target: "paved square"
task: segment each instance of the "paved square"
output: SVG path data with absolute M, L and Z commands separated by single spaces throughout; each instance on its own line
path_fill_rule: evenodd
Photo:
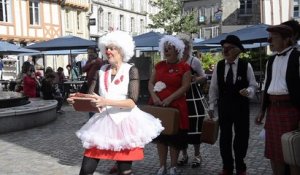
M 79 174 L 83 150 L 79 139 L 75 136 L 75 132 L 88 120 L 88 113 L 77 112 L 70 106 L 66 104 L 62 107 L 66 114 L 59 115 L 57 120 L 53 122 L 43 126 L 22 131 L 4 134 L 0 134 L 0 175 L 75 175 Z M 263 126 L 256 126 L 253 121 L 258 111 L 259 103 L 251 103 L 250 139 L 248 153 L 246 158 L 246 162 L 248 167 L 248 173 L 251 175 L 270 175 L 272 174 L 268 160 L 264 158 L 263 154 L 264 150 L 264 142 L 258 136 Z M 201 149 L 203 160 L 202 165 L 198 168 L 193 169 L 188 165 L 179 169 L 182 175 L 216 175 L 222 168 L 218 142 L 214 145 L 202 144 Z M 134 162 L 133 169 L 136 175 L 154 175 L 159 167 L 157 152 L 154 144 L 148 144 L 145 149 L 145 160 Z M 95 175 L 104 175 L 108 174 L 109 168 L 115 163 L 111 161 L 100 161 L 97 169 Z M 191 145 L 188 150 L 191 161 L 193 154 Z

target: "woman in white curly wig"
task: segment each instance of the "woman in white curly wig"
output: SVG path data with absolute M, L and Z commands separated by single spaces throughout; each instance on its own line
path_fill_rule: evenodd
M 178 166 L 185 166 L 188 162 L 188 154 L 187 152 L 188 144 L 193 144 L 194 150 L 194 159 L 193 157 L 191 167 L 194 168 L 199 167 L 201 163 L 202 159 L 200 153 L 200 149 L 201 137 L 200 133 L 204 117 L 204 108 L 202 102 L 202 93 L 200 89 L 200 85 L 204 84 L 206 81 L 206 76 L 203 69 L 200 61 L 197 57 L 193 57 L 192 52 L 192 45 L 191 36 L 184 34 L 179 34 L 179 38 L 184 42 L 185 46 L 184 52 L 182 60 L 189 64 L 191 68 L 192 80 L 190 88 L 187 93 L 187 103 L 189 112 L 189 116 L 194 116 L 189 118 L 189 126 L 190 124 L 189 132 L 187 136 L 187 142 L 186 149 L 182 149 L 182 158 L 178 162 Z
M 131 169 L 132 161 L 141 160 L 144 158 L 143 150 L 144 146 L 158 136 L 163 129 L 161 121 L 155 118 L 151 115 L 140 110 L 136 105 L 139 94 L 139 75 L 136 67 L 126 62 L 133 56 L 134 44 L 132 37 L 124 32 L 116 31 L 106 35 L 100 39 L 99 44 L 100 51 L 107 60 L 109 64 L 103 65 L 99 72 L 99 96 L 95 94 L 92 96 L 96 99 L 91 103 L 95 106 L 103 110 L 95 115 L 75 134 L 80 138 L 85 149 L 80 175 L 89 175 L 93 174 L 100 159 L 116 160 L 119 175 L 132 175 L 133 173 Z
M 170 149 L 171 166 L 169 172 L 170 175 L 176 175 L 177 171 L 176 166 L 178 158 L 179 150 L 184 148 L 186 142 L 185 140 L 189 126 L 188 121 L 188 106 L 187 108 L 185 93 L 189 89 L 190 85 L 191 77 L 190 68 L 188 64 L 182 61 L 183 52 L 185 47 L 184 43 L 178 38 L 174 36 L 166 35 L 160 40 L 159 47 L 161 55 L 164 60 L 156 64 L 149 81 L 148 85 L 148 89 L 151 96 L 149 103 L 155 105 L 165 107 L 172 107 L 178 109 L 180 113 L 180 121 L 179 132 L 174 135 L 166 135 L 160 134 L 155 140 L 157 147 L 160 163 L 160 167 L 156 175 L 162 175 L 166 174 L 167 170 L 166 161 L 167 161 L 168 149 Z

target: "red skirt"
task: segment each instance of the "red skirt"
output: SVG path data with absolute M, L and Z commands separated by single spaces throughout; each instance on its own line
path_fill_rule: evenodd
M 116 151 L 108 150 L 101 150 L 96 148 L 92 148 L 90 149 L 86 149 L 84 155 L 87 157 L 99 159 L 113 160 L 122 161 L 133 161 L 140 160 L 144 159 L 144 153 L 143 148 L 138 148 L 127 150 Z
M 270 159 L 277 162 L 284 163 L 281 141 L 281 137 L 284 133 L 289 132 L 298 128 L 298 123 L 300 120 L 300 109 L 299 109 L 294 106 L 289 102 L 285 100 L 272 100 L 271 98 L 271 104 L 269 108 L 268 109 L 266 118 L 265 129 L 266 133 L 265 134 L 266 139 L 265 148 L 265 154 L 266 158 Z

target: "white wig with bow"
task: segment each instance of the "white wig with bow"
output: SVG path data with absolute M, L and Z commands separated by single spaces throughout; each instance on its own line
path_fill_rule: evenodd
M 164 45 L 167 43 L 173 46 L 174 46 L 178 53 L 177 59 L 178 58 L 180 61 L 182 58 L 183 54 L 185 46 L 185 45 L 182 40 L 174 36 L 170 35 L 166 35 L 160 40 L 159 45 L 159 49 L 161 56 L 162 59 L 166 59 L 164 57 Z
M 105 60 L 106 58 L 107 60 L 106 51 L 106 46 L 111 45 L 115 46 L 121 49 L 121 54 L 123 57 L 123 62 L 128 62 L 134 54 L 134 50 L 135 46 L 133 39 L 127 32 L 119 31 L 115 31 L 110 33 L 109 33 L 101 38 L 100 38 L 98 46 Z

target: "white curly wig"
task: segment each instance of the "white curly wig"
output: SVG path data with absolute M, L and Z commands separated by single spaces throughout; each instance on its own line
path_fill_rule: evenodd
M 193 47 L 192 42 L 193 42 L 191 38 L 188 34 L 182 33 L 180 33 L 176 36 L 179 38 L 184 42 L 185 46 L 188 46 L 189 48 L 189 56 L 192 56 L 192 51 Z
M 107 59 L 107 57 L 105 53 L 106 51 L 106 46 L 111 45 L 115 46 L 121 49 L 121 53 L 123 56 L 123 62 L 128 62 L 134 54 L 134 50 L 135 46 L 133 39 L 127 32 L 119 31 L 115 31 L 110 33 L 100 38 L 98 46 L 100 49 L 100 51 L 105 59 Z
M 177 58 L 180 60 L 182 59 L 183 53 L 185 46 L 185 45 L 182 40 L 174 36 L 170 35 L 166 35 L 162 38 L 161 39 L 159 43 L 159 49 L 161 56 L 162 59 L 166 59 L 164 57 L 164 47 L 165 43 L 167 43 L 175 47 L 175 48 L 178 52 L 178 54 Z

